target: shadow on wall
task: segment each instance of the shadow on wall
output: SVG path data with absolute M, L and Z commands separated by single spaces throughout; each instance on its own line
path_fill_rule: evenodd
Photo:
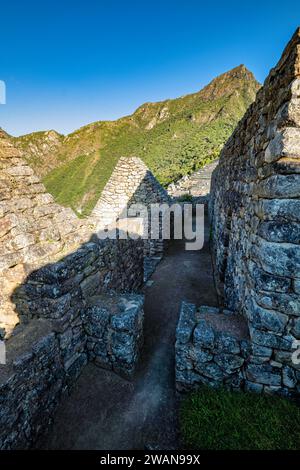
M 133 375 L 142 342 L 143 316 L 143 296 L 138 293 L 143 283 L 145 257 L 153 252 L 147 244 L 148 240 L 128 239 L 121 227 L 118 239 L 100 240 L 96 234 L 101 227 L 102 211 L 83 221 L 79 219 L 69 210 L 57 205 L 18 153 L 7 139 L 2 139 L 0 149 L 4 155 L 2 173 L 7 179 L 7 194 L 2 195 L 1 206 L 4 210 L 1 238 L 1 250 L 5 255 L 1 260 L 0 267 L 2 276 L 1 309 L 2 316 L 9 326 L 6 342 L 6 365 L 0 365 L 0 449 L 24 449 L 32 447 L 38 436 L 46 431 L 52 420 L 57 406 L 63 394 L 68 393 L 86 363 L 90 360 L 127 377 Z M 122 195 L 128 204 L 140 204 L 161 203 L 165 196 L 152 174 L 143 166 L 142 173 L 130 194 L 125 191 L 131 179 L 130 167 L 125 177 L 125 182 L 121 188 L 113 184 L 112 200 L 106 200 L 106 209 L 114 211 L 115 219 L 122 216 L 122 211 L 116 211 L 114 205 L 114 194 Z M 157 192 L 152 191 L 156 186 Z
M 85 364 L 90 360 L 95 360 L 100 366 L 112 369 L 116 372 L 127 377 L 131 376 L 137 363 L 142 342 L 143 314 L 143 296 L 136 293 L 143 284 L 143 240 L 101 240 L 94 234 L 75 251 L 54 263 L 48 264 L 30 273 L 25 282 L 16 288 L 11 297 L 20 319 L 20 324 L 15 328 L 11 337 L 6 341 L 7 359 L 6 365 L 0 365 L 0 449 L 24 449 L 32 446 L 40 434 L 46 431 L 52 420 L 56 408 L 63 394 L 69 391 Z

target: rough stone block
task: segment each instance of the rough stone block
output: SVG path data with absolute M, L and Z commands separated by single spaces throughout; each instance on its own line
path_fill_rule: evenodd
M 289 175 L 274 175 L 260 182 L 255 189 L 254 194 L 260 197 L 265 198 L 293 198 L 300 197 L 300 175 L 294 174 Z
M 107 368 L 111 368 L 116 372 L 122 375 L 129 376 L 133 374 L 138 361 L 143 339 L 143 325 L 144 315 L 143 306 L 144 300 L 143 296 L 135 294 L 125 294 L 119 295 L 115 293 L 113 294 L 103 294 L 90 299 L 90 304 L 84 316 L 84 327 L 88 338 L 90 358 L 95 361 L 98 365 Z
M 283 332 L 288 321 L 288 316 L 278 312 L 274 310 L 269 310 L 262 308 L 258 305 L 252 300 L 250 306 L 247 311 L 248 317 L 253 327 L 258 329 L 270 331 L 277 333 L 281 333 Z
M 194 330 L 193 337 L 193 343 L 197 346 L 201 348 L 204 347 L 204 348 L 213 349 L 215 344 L 215 334 L 213 329 L 209 323 L 204 319 L 200 319 L 199 323 L 197 325 Z
M 216 354 L 214 358 L 215 361 L 226 374 L 231 374 L 237 369 L 241 368 L 244 362 L 244 359 L 236 354 L 222 353 L 220 354 Z
M 287 243 L 276 243 L 268 242 L 262 239 L 259 239 L 258 244 L 253 250 L 253 254 L 255 257 L 261 264 L 264 270 L 269 273 L 284 277 L 299 278 L 300 268 L 300 246 Z
M 179 315 L 179 319 L 176 330 L 176 340 L 180 343 L 185 343 L 189 342 L 193 332 L 196 323 L 195 314 L 196 310 L 196 306 L 193 304 L 185 302 L 182 302 L 180 311 Z
M 281 386 L 281 373 L 275 368 L 268 364 L 263 364 L 259 365 L 255 364 L 249 364 L 246 368 L 246 375 L 248 380 L 259 383 L 267 385 L 276 386 Z

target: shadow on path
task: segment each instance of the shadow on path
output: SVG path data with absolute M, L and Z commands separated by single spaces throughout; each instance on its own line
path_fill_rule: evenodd
M 87 365 L 74 387 L 71 395 L 63 399 L 57 412 L 52 430 L 39 444 L 39 448 L 58 449 L 71 449 L 126 450 L 150 448 L 157 449 L 174 449 L 178 446 L 177 425 L 177 403 L 175 394 L 174 353 L 175 333 L 181 301 L 185 300 L 199 305 L 203 304 L 217 306 L 217 298 L 213 282 L 211 261 L 208 244 L 209 230 L 206 226 L 206 239 L 204 248 L 199 251 L 185 251 L 184 241 L 173 241 L 163 259 L 152 276 L 149 285 L 145 289 L 145 342 L 139 368 L 132 382 L 128 382 L 109 371 L 102 370 L 93 364 Z

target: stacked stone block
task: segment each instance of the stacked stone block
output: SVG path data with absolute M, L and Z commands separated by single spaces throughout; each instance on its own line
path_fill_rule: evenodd
M 169 204 L 170 200 L 168 194 L 156 179 L 141 159 L 134 157 L 121 157 L 103 191 L 99 200 L 92 213 L 92 218 L 97 224 L 97 229 L 100 230 L 106 227 L 115 227 L 119 221 L 127 217 L 126 209 L 133 205 L 140 205 L 149 209 L 152 204 Z M 147 258 L 162 256 L 165 248 L 166 244 L 162 238 L 152 240 L 150 236 L 151 232 L 150 213 L 146 214 L 141 210 L 140 214 L 136 216 L 144 219 L 148 227 L 148 239 L 144 239 L 144 254 L 147 262 Z M 146 274 L 145 278 L 149 277 Z
M 299 28 L 287 46 L 278 64 L 271 72 L 257 95 L 256 101 L 250 107 L 222 151 L 219 164 L 213 174 L 211 204 L 213 262 L 217 287 L 224 306 L 244 316 L 248 323 L 253 351 L 246 373 L 248 380 L 256 384 L 257 389 L 296 397 L 300 391 L 300 366 L 292 359 L 299 339 L 300 299 L 300 248 L 299 244 L 300 222 L 300 35 Z
M 5 134 L 0 133 L 0 181 L 0 331 L 1 339 L 5 338 L 7 362 L 0 366 L 0 449 L 30 448 L 50 424 L 61 396 L 69 391 L 83 368 L 90 358 L 91 351 L 87 346 L 88 340 L 86 314 L 92 297 L 114 293 L 119 309 L 113 319 L 130 317 L 130 311 L 122 307 L 122 295 L 139 290 L 143 283 L 144 244 L 142 240 L 101 240 L 95 235 L 96 229 L 92 219 L 79 220 L 72 211 L 56 204 Z M 116 338 L 112 345 L 114 352 L 114 371 L 122 373 L 127 366 L 128 375 L 133 373 L 138 357 L 142 334 L 142 297 L 137 297 L 134 303 L 138 321 L 129 333 L 133 344 L 122 350 L 120 345 L 125 336 L 125 332 L 116 330 Z
M 87 348 L 90 360 L 94 361 L 98 365 L 104 368 L 112 370 L 121 375 L 127 377 L 131 377 L 135 370 L 138 360 L 140 351 L 143 343 L 144 296 L 135 294 L 126 294 L 119 296 L 112 294 L 107 294 L 92 298 L 86 311 L 84 317 L 84 326 L 87 337 Z
M 233 389 L 240 389 L 248 385 L 245 374 L 245 367 L 249 360 L 251 349 L 246 322 L 243 318 L 230 311 L 216 308 L 203 306 L 198 309 L 193 304 L 182 302 L 176 336 L 175 352 L 176 356 L 176 389 L 181 392 L 195 389 L 202 385 L 208 385 L 214 387 L 224 386 Z

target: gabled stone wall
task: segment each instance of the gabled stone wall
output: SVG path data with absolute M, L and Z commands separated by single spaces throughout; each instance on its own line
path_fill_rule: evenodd
M 211 199 L 212 245 L 216 284 L 224 306 L 245 317 L 248 322 L 253 351 L 246 373 L 247 379 L 256 385 L 259 390 L 295 395 L 300 393 L 300 365 L 293 362 L 292 355 L 300 338 L 300 136 L 300 33 L 299 28 L 287 46 L 278 64 L 270 73 L 263 86 L 258 92 L 256 100 L 250 107 L 222 151 L 219 164 L 213 174 Z
M 126 209 L 133 205 L 142 205 L 149 209 L 152 204 L 169 204 L 170 200 L 168 194 L 158 182 L 151 172 L 141 159 L 137 157 L 121 157 L 103 191 L 99 200 L 92 213 L 92 219 L 97 222 L 98 229 L 110 226 L 116 226 L 117 221 L 127 217 Z M 163 239 L 153 240 L 149 239 L 145 240 L 144 249 L 145 258 L 163 254 L 165 244 Z M 148 223 L 149 234 L 151 230 L 150 219 Z M 139 217 L 144 217 L 143 212 Z

